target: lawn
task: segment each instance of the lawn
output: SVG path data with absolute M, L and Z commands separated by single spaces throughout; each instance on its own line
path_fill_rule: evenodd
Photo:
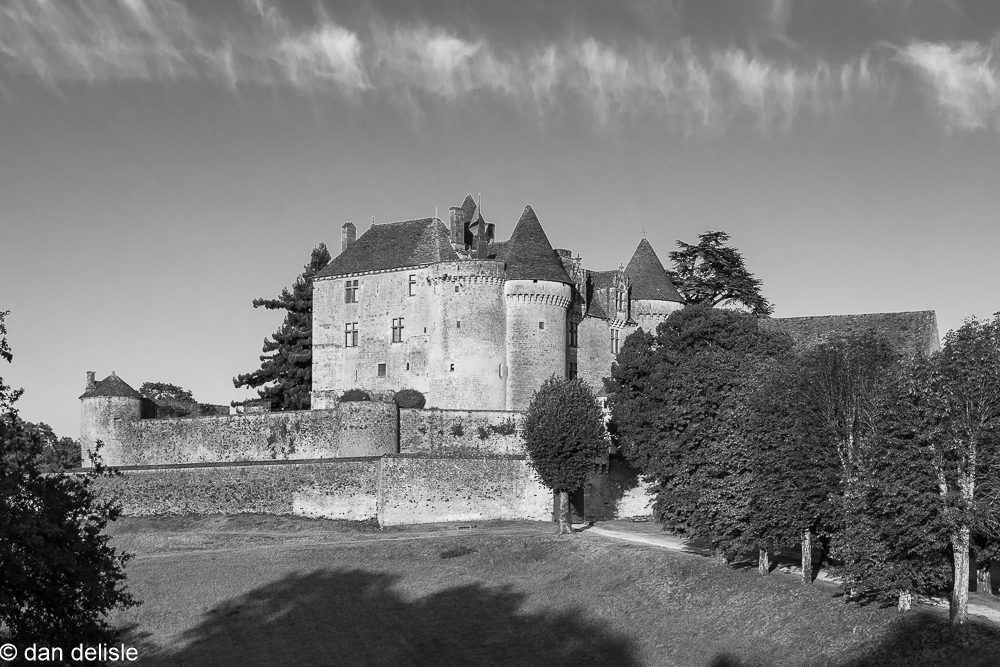
M 569 665 L 596 664 L 619 665 L 1000 665 L 1000 627 L 978 622 L 953 635 L 942 612 L 928 609 L 901 616 L 892 610 L 846 604 L 829 589 L 804 587 L 787 577 L 759 577 L 754 571 L 723 568 L 702 557 L 613 541 L 585 533 L 557 539 L 550 524 L 518 523 L 421 527 L 381 531 L 371 526 L 302 519 L 244 516 L 171 519 L 126 519 L 114 528 L 116 544 L 138 554 L 129 565 L 130 588 L 145 604 L 115 616 L 129 644 L 139 647 L 144 664 L 239 665 Z

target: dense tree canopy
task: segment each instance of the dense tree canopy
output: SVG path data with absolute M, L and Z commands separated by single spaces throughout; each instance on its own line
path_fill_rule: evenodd
M 670 277 L 687 304 L 715 306 L 724 304 L 739 305 L 758 315 L 770 315 L 774 308 L 761 293 L 762 281 L 754 276 L 746 267 L 741 252 L 725 244 L 731 237 L 724 231 L 709 231 L 700 235 L 697 245 L 677 241 L 679 249 L 669 254 L 674 267 Z
M 310 408 L 312 336 L 312 277 L 330 262 L 331 256 L 325 244 L 321 243 L 312 250 L 309 262 L 290 290 L 286 289 L 275 299 L 258 298 L 253 301 L 253 307 L 288 311 L 281 326 L 272 336 L 264 341 L 260 369 L 234 377 L 234 386 L 239 387 L 257 388 L 260 398 L 270 402 L 273 410 L 297 410 Z
M 753 441 L 748 434 L 748 400 L 762 380 L 763 368 L 791 348 L 788 337 L 761 329 L 754 315 L 702 305 L 678 310 L 659 326 L 655 335 L 640 331 L 627 338 L 609 379 L 610 400 L 618 447 L 634 467 L 654 480 L 657 493 L 653 511 L 668 529 L 710 541 L 731 556 L 749 539 L 749 505 L 752 489 Z
M 533 396 L 526 412 L 523 427 L 524 439 L 531 463 L 546 486 L 560 494 L 560 533 L 566 530 L 568 507 L 568 493 L 582 487 L 591 468 L 606 452 L 607 441 L 603 414 L 590 387 L 580 379 L 563 379 L 552 377 L 545 381 Z
M 131 557 L 115 550 L 104 530 L 121 512 L 114 502 L 97 498 L 92 487 L 95 478 L 108 472 L 97 462 L 92 472 L 81 475 L 46 474 L 41 467 L 46 453 L 39 428 L 31 428 L 18 417 L 14 402 L 20 393 L 8 387 L 0 377 L 0 626 L 16 642 L 68 647 L 81 642 L 107 642 L 113 638 L 113 630 L 106 621 L 106 614 L 114 608 L 136 604 L 125 588 L 124 563 Z M 0 312 L 0 357 L 11 360 L 3 319 L 6 313 Z

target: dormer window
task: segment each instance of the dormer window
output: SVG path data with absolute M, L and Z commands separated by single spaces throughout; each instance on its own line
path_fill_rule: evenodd
M 619 313 L 625 310 L 625 290 L 620 287 L 616 291 L 616 309 Z

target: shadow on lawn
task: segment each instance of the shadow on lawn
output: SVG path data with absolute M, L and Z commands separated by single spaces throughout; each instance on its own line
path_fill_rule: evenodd
M 579 665 L 636 665 L 631 640 L 581 618 L 579 611 L 522 613 L 527 596 L 508 587 L 488 588 L 478 584 L 456 586 L 411 600 L 394 589 L 398 576 L 361 570 L 343 571 L 317 571 L 303 575 L 295 574 L 212 608 L 200 624 L 185 633 L 183 649 L 162 649 L 142 664 L 223 665 L 454 665 L 458 664 Z

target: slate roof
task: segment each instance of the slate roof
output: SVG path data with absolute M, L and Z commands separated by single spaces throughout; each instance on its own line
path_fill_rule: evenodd
M 608 288 L 612 287 L 617 273 L 616 269 L 608 271 L 588 271 L 591 293 L 587 295 L 588 299 L 588 306 L 587 315 L 600 318 L 609 318 L 609 313 L 612 309 Z
M 625 276 L 629 279 L 631 288 L 631 299 L 638 300 L 652 300 L 684 302 L 652 247 L 644 237 L 639 243 L 633 255 L 625 269 Z
M 910 357 L 939 350 L 939 337 L 935 311 L 912 311 L 906 312 L 860 314 L 766 319 L 761 320 L 762 325 L 789 334 L 796 345 L 812 346 L 834 337 L 861 334 L 872 330 L 889 341 L 898 352 Z
M 573 282 L 566 273 L 559 257 L 553 249 L 532 208 L 529 204 L 524 210 L 509 239 L 504 245 L 496 259 L 506 262 L 506 280 L 544 280 L 569 284 Z
M 437 218 L 423 218 L 390 223 L 374 225 L 315 275 L 320 278 L 363 272 L 385 270 L 460 259 L 451 246 L 449 228 Z
M 96 382 L 94 387 L 82 394 L 79 399 L 103 396 L 133 398 L 138 399 L 142 398 L 138 391 L 134 389 L 112 372 L 112 374 L 100 381 Z
M 478 208 L 477 204 L 471 194 L 468 194 L 460 207 L 463 214 L 463 220 L 467 222 L 471 222 L 473 214 Z

